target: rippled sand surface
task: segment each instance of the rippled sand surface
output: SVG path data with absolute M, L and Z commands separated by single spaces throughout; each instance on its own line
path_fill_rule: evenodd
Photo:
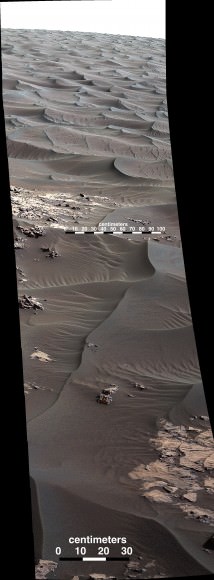
M 209 426 L 193 330 L 184 269 L 173 176 L 165 85 L 165 48 L 163 40 L 71 32 L 2 30 L 2 50 L 4 85 L 4 105 L 14 222 L 14 230 L 19 296 L 32 296 L 43 308 L 20 309 L 20 313 L 31 474 L 35 484 L 38 505 L 35 511 L 36 553 L 42 564 L 37 576 L 69 580 L 74 575 L 85 576 L 95 573 L 142 579 L 164 576 L 190 576 L 213 572 L 212 553 L 203 550 L 203 545 L 212 533 L 213 465 L 210 457 L 214 447 L 211 438 L 206 436 Z M 71 535 L 88 536 L 126 536 L 139 563 L 128 568 L 121 562 L 91 563 L 74 562 L 59 563 L 54 549 L 60 545 L 66 556 L 70 548 L 67 540 Z M 148 225 L 165 228 L 158 236 L 134 235 L 68 235 L 66 229 L 85 226 L 100 227 L 101 223 L 127 224 L 126 228 Z M 110 406 L 96 405 L 96 394 L 111 383 L 119 387 Z M 181 427 L 181 447 L 175 455 L 160 458 L 165 440 L 169 453 L 173 448 L 173 436 L 178 441 Z M 184 486 L 178 477 L 177 490 L 164 489 L 169 483 L 170 463 L 173 479 L 179 467 L 184 478 Z M 197 488 L 197 496 L 184 502 L 178 494 L 190 493 L 191 481 Z M 189 453 L 194 446 L 194 436 L 199 455 L 188 467 L 187 440 Z M 185 462 L 177 464 L 182 448 Z M 200 460 L 206 456 L 209 460 L 206 466 Z M 161 480 L 157 470 L 162 460 Z M 146 480 L 144 469 L 152 474 Z M 118 547 L 114 545 L 112 555 L 116 555 Z

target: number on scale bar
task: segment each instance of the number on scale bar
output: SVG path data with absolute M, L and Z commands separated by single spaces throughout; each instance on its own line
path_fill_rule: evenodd
M 98 549 L 98 555 L 101 556 L 105 556 L 109 555 L 109 551 L 110 553 L 109 547 L 105 546 L 99 546 Z M 123 546 L 122 548 L 121 546 L 121 555 L 127 556 L 128 555 L 132 555 L 133 552 L 133 548 L 131 546 L 125 547 L 127 546 Z M 75 548 L 76 553 L 79 557 L 79 555 L 84 556 L 86 555 L 86 549 L 84 546 L 78 547 L 80 546 L 76 547 Z M 61 555 L 61 553 L 62 551 L 60 546 L 56 547 L 55 552 L 57 556 Z
M 106 545 L 105 547 L 100 546 L 98 549 L 98 555 L 109 555 L 109 549 Z
M 82 547 L 75 547 L 75 550 L 78 556 L 81 555 L 83 556 L 86 555 L 86 549 L 83 545 Z
M 133 552 L 133 548 L 131 546 L 125 547 L 127 546 L 123 546 L 122 548 L 121 546 L 121 554 L 124 555 L 131 555 Z

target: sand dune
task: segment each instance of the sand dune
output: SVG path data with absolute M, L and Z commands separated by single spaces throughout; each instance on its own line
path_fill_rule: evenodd
M 167 160 L 162 163 L 158 162 L 148 163 L 144 162 L 135 160 L 125 160 L 120 158 L 115 160 L 114 164 L 117 169 L 126 175 L 134 177 L 142 177 L 150 179 L 156 179 L 160 180 L 163 179 L 167 181 L 172 178 L 172 169 L 171 164 Z
M 168 113 L 163 98 L 165 94 L 164 42 L 137 38 L 119 37 L 104 35 L 86 35 L 84 39 L 80 33 L 76 33 L 74 38 L 68 33 L 47 33 L 46 41 L 41 44 L 40 33 L 34 31 L 33 36 L 28 32 L 21 32 L 19 38 L 15 42 L 14 31 L 7 31 L 7 38 L 3 38 L 4 100 L 8 141 L 8 150 L 11 176 L 16 174 L 16 183 L 23 186 L 34 186 L 35 181 L 28 165 L 22 166 L 22 159 L 34 160 L 38 183 L 43 187 L 47 187 L 47 175 L 52 182 L 49 189 L 58 188 L 59 182 L 61 190 L 67 191 L 67 181 L 70 170 L 69 158 L 64 165 L 64 179 L 48 171 L 47 162 L 55 153 L 65 155 L 73 154 L 77 159 L 80 171 L 84 174 L 85 163 L 90 162 L 90 178 L 88 174 L 87 187 L 106 196 L 110 186 L 113 199 L 117 193 L 116 174 L 106 174 L 105 169 L 101 169 L 100 157 L 108 162 L 109 158 L 121 175 L 133 177 L 134 181 L 130 184 L 133 194 L 137 193 L 139 199 L 139 185 L 144 186 L 144 179 L 155 179 L 151 193 L 156 197 L 158 172 L 160 172 L 160 180 L 166 180 L 172 187 L 172 201 L 174 197 L 173 175 L 166 159 L 170 158 L 169 143 L 165 142 L 168 132 L 168 123 L 158 116 Z M 78 180 L 74 179 L 68 186 L 74 195 L 78 189 Z M 97 169 L 100 175 L 99 183 L 96 183 Z M 149 166 L 145 163 L 146 159 L 152 162 Z M 157 136 L 164 141 L 157 140 Z
M 160 464 L 160 427 L 171 421 L 177 437 L 182 430 L 200 435 L 203 445 L 209 425 L 194 336 L 184 268 L 172 167 L 165 83 L 165 46 L 162 40 L 74 32 L 3 30 L 2 58 L 3 62 L 4 106 L 14 222 L 18 291 L 24 305 L 27 296 L 33 297 L 29 308 L 20 310 L 30 467 L 32 477 L 36 557 L 49 577 L 69 580 L 74 575 L 98 573 L 143 579 L 157 577 L 198 575 L 213 572 L 212 555 L 201 548 L 211 534 L 210 508 L 212 497 L 212 472 L 206 474 L 206 485 L 192 511 L 189 483 L 185 489 L 186 473 L 180 470 L 181 489 L 188 492 L 182 512 L 171 490 L 164 491 L 156 470 Z M 68 536 L 86 534 L 125 536 L 134 550 L 134 566 L 128 568 L 123 562 L 92 563 L 73 562 L 59 563 L 54 547 L 68 551 Z M 65 233 L 75 227 L 120 228 L 123 223 L 129 233 L 118 235 L 72 235 Z M 110 383 L 118 386 L 110 406 L 96 405 L 96 395 Z M 161 434 L 161 446 L 167 438 L 167 451 L 173 450 L 173 436 L 170 430 Z M 143 495 L 140 485 L 142 467 L 151 471 Z M 202 467 L 197 462 L 192 467 L 192 482 Z M 160 470 L 170 481 L 170 462 Z M 180 457 L 183 470 L 188 456 Z M 162 505 L 161 501 L 167 492 L 170 499 Z M 144 232 L 150 226 L 154 228 L 155 234 Z M 151 487 L 159 480 L 155 495 Z M 42 308 L 32 308 L 35 300 Z M 143 234 L 131 235 L 140 228 Z M 209 515 L 203 519 L 200 509 Z

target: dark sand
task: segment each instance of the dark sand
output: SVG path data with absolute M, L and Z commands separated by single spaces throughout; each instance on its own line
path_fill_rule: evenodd
M 159 420 L 165 419 L 185 428 L 184 438 L 190 426 L 199 429 L 193 433 L 209 431 L 209 420 L 199 418 L 207 413 L 193 331 L 182 255 L 172 167 L 165 86 L 165 41 L 108 35 L 41 31 L 3 31 L 4 102 L 10 174 L 14 219 L 14 235 L 17 240 L 16 258 L 19 295 L 32 295 L 43 305 L 44 310 L 20 310 L 31 475 L 36 485 L 38 504 L 34 487 L 36 558 L 59 563 L 54 549 L 60 545 L 64 554 L 71 554 L 68 539 L 71 535 L 127 536 L 127 545 L 133 546 L 134 559 L 141 556 L 142 570 L 129 573 L 140 580 L 162 576 L 191 576 L 214 571 L 212 553 L 201 549 L 213 530 L 213 483 L 205 483 L 205 477 L 212 479 L 212 460 L 206 467 L 199 462 L 201 489 L 193 505 L 208 514 L 208 520 L 188 516 L 178 494 L 169 493 L 170 503 L 143 496 L 141 482 L 131 476 L 142 463 L 150 467 L 161 455 L 153 441 L 158 440 Z M 166 228 L 158 241 L 146 236 L 73 236 L 65 233 L 66 227 L 97 226 L 102 222 L 123 223 L 136 227 L 145 223 Z M 94 572 L 125 578 L 129 572 L 123 563 L 68 563 L 61 564 L 47 577 L 68 580 L 75 574 L 86 576 Z M 96 394 L 111 382 L 119 386 L 111 406 L 96 405 Z M 43 237 L 29 237 L 17 227 L 43 226 Z M 190 489 L 197 466 L 191 466 L 186 472 L 186 490 Z M 54 259 L 42 250 L 43 246 L 58 253 Z M 214 444 L 208 432 L 207 446 L 211 453 Z M 154 475 L 153 488 L 161 489 Z M 134 388 L 135 383 L 142 384 L 146 389 Z M 113 546 L 112 555 L 118 554 L 118 547 Z M 88 555 L 93 555 L 93 547 L 89 546 Z

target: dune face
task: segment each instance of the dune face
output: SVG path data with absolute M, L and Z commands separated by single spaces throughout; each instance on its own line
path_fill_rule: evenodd
M 78 579 L 183 577 L 214 572 L 212 550 L 203 548 L 213 531 L 213 442 L 198 361 L 185 276 L 174 186 L 165 89 L 165 48 L 162 40 L 74 32 L 14 30 L 2 30 L 2 48 L 5 116 L 11 188 L 24 372 L 30 468 L 32 481 L 33 518 L 36 553 L 36 578 Z M 63 556 L 77 556 L 79 547 L 86 546 L 88 558 L 97 555 L 98 545 L 109 547 L 111 557 L 121 556 L 121 540 L 69 544 L 69 537 L 86 538 L 125 538 L 124 546 L 133 548 L 129 561 L 89 562 L 60 560 L 55 548 L 60 546 Z M 113 388 L 112 403 L 108 405 L 97 404 L 95 396 L 108 387 Z M 93 229 L 103 232 L 115 227 L 113 235 L 93 235 Z M 70 235 L 71 231 L 84 231 L 90 234 Z
M 102 204 L 102 198 L 107 196 L 110 210 L 116 204 L 126 206 L 149 203 L 166 203 L 175 201 L 165 89 L 165 46 L 162 40 L 132 38 L 119 36 L 43 31 L 3 31 L 4 103 L 11 181 L 20 186 L 43 191 L 63 192 L 75 195 L 86 192 L 91 198 L 91 204 L 101 197 L 100 205 L 93 216 L 95 224 L 107 214 Z

